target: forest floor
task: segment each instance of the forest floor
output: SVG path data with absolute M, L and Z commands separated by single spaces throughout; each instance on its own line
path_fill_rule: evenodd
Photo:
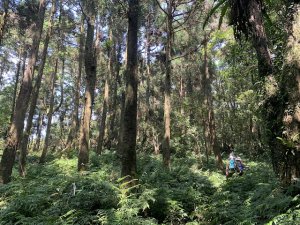
M 300 184 L 287 188 L 281 188 L 270 166 L 263 162 L 245 161 L 248 168 L 243 176 L 234 176 L 227 180 L 224 175 L 216 170 L 212 159 L 207 164 L 193 154 L 181 156 L 173 156 L 171 170 L 167 171 L 162 167 L 161 156 L 151 156 L 147 154 L 139 154 L 138 159 L 139 184 L 131 188 L 122 184 L 119 172 L 119 160 L 114 153 L 107 151 L 100 156 L 92 154 L 90 162 L 90 171 L 80 174 L 76 173 L 77 157 L 57 159 L 53 156 L 48 156 L 48 163 L 39 166 L 37 156 L 29 156 L 29 166 L 26 178 L 19 177 L 15 167 L 13 175 L 13 181 L 9 184 L 0 186 L 0 225 L 18 224 L 27 225 L 80 224 L 84 225 L 89 224 L 143 224 L 186 224 L 190 225 L 203 224 L 229 225 L 244 224 L 268 224 L 272 225 L 293 224 L 300 224 Z

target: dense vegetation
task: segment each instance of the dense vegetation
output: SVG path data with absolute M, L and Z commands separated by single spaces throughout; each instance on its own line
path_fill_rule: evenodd
M 0 6 L 0 224 L 194 224 L 300 224 L 300 9 L 300 2 L 287 0 L 262 1 L 258 0 L 163 0 L 106 0 L 50 0 L 2 0 Z M 234 150 L 235 155 L 242 158 L 247 167 L 243 176 L 226 177 L 229 154 Z
M 191 154 L 174 159 L 172 170 L 165 170 L 161 163 L 161 157 L 145 155 L 139 155 L 139 162 L 138 169 L 140 178 L 138 186 L 130 187 L 136 191 L 129 195 L 130 189 L 119 180 L 120 175 L 119 164 L 115 154 L 110 151 L 106 151 L 100 156 L 92 154 L 90 171 L 80 175 L 76 171 L 76 158 L 62 159 L 49 158 L 49 163 L 42 165 L 38 165 L 38 157 L 34 156 L 29 158 L 30 164 L 26 178 L 16 180 L 0 188 L 1 200 L 0 224 L 105 224 L 297 224 L 300 220 L 300 201 L 294 187 L 283 189 L 278 186 L 278 181 L 268 163 L 257 161 L 246 161 L 248 168 L 244 176 L 236 176 L 226 181 L 225 177 L 216 170 L 212 161 L 202 165 L 198 156 Z

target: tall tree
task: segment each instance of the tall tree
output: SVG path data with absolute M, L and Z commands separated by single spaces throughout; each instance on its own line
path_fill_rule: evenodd
M 38 151 L 40 147 L 40 142 L 42 129 L 44 116 L 44 112 L 42 112 L 42 109 L 39 109 L 38 119 L 37 119 L 36 136 L 37 136 L 35 140 L 34 146 L 33 147 L 33 151 Z
M 80 94 L 81 81 L 84 51 L 84 17 L 82 14 L 81 19 L 80 31 L 78 41 L 79 45 L 78 52 L 78 68 L 74 93 L 75 99 L 74 104 L 74 108 L 72 114 L 71 126 L 69 132 L 67 139 L 66 146 L 66 147 L 63 152 L 67 152 L 71 149 L 72 145 L 74 146 L 76 138 L 78 134 L 80 122 L 79 117 Z
M 285 27 L 286 32 L 286 47 L 285 47 L 283 68 L 281 76 L 280 93 L 279 97 L 283 103 L 283 109 L 281 117 L 276 120 L 283 121 L 280 139 L 277 137 L 282 143 L 284 147 L 280 151 L 275 153 L 279 161 L 277 165 L 279 174 L 284 184 L 288 185 L 296 181 L 294 180 L 300 177 L 300 122 L 300 75 L 299 71 L 300 67 L 300 56 L 299 52 L 300 46 L 299 42 L 300 38 L 299 29 L 300 31 L 300 6 L 299 1 L 285 1 L 287 7 Z
M 288 160 L 284 164 L 280 163 L 286 156 L 290 150 L 288 146 L 278 140 L 278 137 L 282 137 L 283 133 L 282 132 L 282 117 L 284 113 L 285 103 L 284 94 L 280 93 L 279 84 L 275 76 L 273 69 L 273 65 L 268 45 L 268 41 L 263 22 L 262 5 L 262 1 L 252 0 L 250 1 L 232 1 L 231 9 L 232 15 L 232 21 L 235 28 L 235 35 L 239 38 L 241 33 L 251 37 L 253 47 L 255 48 L 258 62 L 258 73 L 264 84 L 263 90 L 265 99 L 262 110 L 264 121 L 265 119 L 267 133 L 266 133 L 268 145 L 271 150 L 271 155 L 274 171 L 278 174 L 283 174 L 280 179 L 288 184 L 291 180 L 291 169 L 286 170 L 282 168 L 290 168 Z M 283 155 L 283 148 L 285 153 Z
M 115 42 L 114 40 L 115 38 L 113 33 L 112 18 L 108 19 L 110 20 L 109 25 L 110 23 L 109 39 L 110 43 L 108 47 L 108 55 L 109 59 L 108 64 L 108 71 L 105 76 L 104 92 L 103 99 L 103 103 L 101 116 L 101 120 L 99 126 L 99 134 L 97 140 L 97 144 L 96 153 L 101 154 L 103 147 L 104 138 L 105 134 L 106 122 L 109 104 L 109 96 L 111 84 L 111 78 L 116 76 L 115 75 L 115 68 L 114 64 L 116 63 L 115 60 Z
M 46 8 L 46 0 L 39 0 L 39 7 L 37 19 L 33 25 L 31 30 L 32 36 L 32 43 L 29 55 L 29 60 L 24 73 L 19 93 L 17 98 L 16 105 L 17 110 L 14 113 L 14 118 L 9 130 L 8 135 L 6 141 L 6 145 L 2 157 L 0 167 L 0 183 L 6 183 L 10 182 L 11 178 L 12 170 L 15 158 L 17 148 L 21 140 L 22 133 L 24 126 L 24 122 L 25 116 L 29 101 L 32 89 L 32 82 L 34 73 L 34 69 L 37 58 L 41 35 L 43 28 L 44 17 Z
M 87 169 L 89 160 L 89 143 L 90 123 L 91 117 L 94 101 L 94 92 L 96 80 L 97 65 L 96 54 L 96 49 L 94 43 L 94 32 L 95 28 L 96 12 L 95 10 L 96 4 L 94 0 L 93 0 L 88 3 L 90 4 L 84 3 L 84 4 L 87 26 L 87 30 L 85 46 L 85 63 L 86 81 L 85 100 L 84 107 L 82 115 L 80 131 L 79 145 L 80 145 L 79 149 L 78 162 L 78 171 L 82 171 Z
M 55 84 L 57 79 L 58 61 L 59 60 L 58 57 L 56 57 L 54 65 L 54 70 L 52 73 L 51 77 L 49 94 L 50 100 L 49 107 L 47 115 L 47 126 L 46 131 L 44 144 L 41 156 L 39 160 L 39 164 L 40 162 L 41 164 L 45 162 L 46 156 L 48 150 L 50 137 L 51 126 L 52 124 L 52 120 L 54 109 L 55 88 Z
M 15 77 L 16 77 L 15 82 L 13 97 L 12 107 L 11 114 L 10 122 L 14 121 L 13 120 L 13 117 L 15 109 L 15 105 L 16 101 L 18 87 L 19 83 L 19 79 L 21 70 L 21 65 L 22 59 L 23 57 L 23 64 L 25 64 L 26 58 L 26 51 L 23 51 L 21 54 L 22 49 L 20 49 L 18 62 L 17 67 L 17 69 Z
M 204 118 L 204 128 L 205 140 L 207 151 L 207 155 L 211 150 L 214 153 L 218 167 L 219 169 L 224 170 L 224 168 L 221 155 L 217 143 L 215 120 L 213 105 L 213 98 L 212 87 L 213 75 L 209 68 L 208 44 L 208 35 L 206 34 L 205 33 L 203 42 L 204 54 L 204 71 L 202 79 L 202 85 L 204 97 L 204 102 L 205 110 L 204 110 L 206 114 Z
M 173 35 L 173 14 L 175 10 L 175 0 L 169 0 L 165 3 L 167 3 L 166 10 L 162 7 L 158 1 L 157 2 L 159 6 L 166 16 L 166 32 L 165 55 L 165 71 L 164 94 L 164 137 L 162 145 L 163 149 L 163 163 L 167 168 L 170 167 L 170 149 L 171 127 L 171 84 L 172 68 L 171 61 L 172 57 Z
M 48 48 L 53 29 L 54 18 L 56 11 L 56 1 L 58 0 L 52 0 L 52 3 L 50 17 L 50 23 L 47 30 L 41 57 L 41 62 L 39 66 L 38 73 L 36 78 L 35 85 L 33 89 L 33 93 L 31 99 L 27 121 L 26 127 L 23 136 L 20 147 L 20 151 L 19 170 L 20 175 L 24 177 L 26 174 L 26 170 L 25 168 L 26 164 L 26 160 L 29 137 L 31 133 L 32 124 L 35 111 L 39 94 L 42 79 L 48 51 Z
M 127 60 L 125 76 L 126 82 L 125 100 L 124 111 L 124 115 L 122 123 L 123 128 L 122 137 L 122 159 L 121 161 L 122 165 L 121 176 L 129 176 L 128 179 L 133 179 L 137 176 L 136 159 L 136 148 L 137 126 L 137 100 L 138 68 L 137 60 L 138 40 L 138 29 L 139 7 L 139 0 L 129 0 L 128 19 L 127 47 Z

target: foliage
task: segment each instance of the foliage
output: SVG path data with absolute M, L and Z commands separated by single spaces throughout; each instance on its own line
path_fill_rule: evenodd
M 0 125 L 1 123 L 0 131 L 0 135 L 1 139 L 0 140 L 5 137 L 7 131 L 11 113 L 11 107 L 13 92 L 13 88 L 12 86 L 9 86 L 5 87 L 0 96 Z
M 115 153 L 106 151 L 100 156 L 92 154 L 90 172 L 80 175 L 76 171 L 76 159 L 56 159 L 42 166 L 37 164 L 38 157 L 30 156 L 31 165 L 26 178 L 16 180 L 0 187 L 0 224 L 91 224 L 209 224 L 286 224 L 299 222 L 299 196 L 292 190 L 285 190 L 278 188 L 278 182 L 269 166 L 261 162 L 245 162 L 248 168 L 242 177 L 234 176 L 228 180 L 221 174 L 214 170 L 213 161 L 205 168 L 199 166 L 198 157 L 192 153 L 187 153 L 185 157 L 174 158 L 171 170 L 166 170 L 162 165 L 160 156 L 153 156 L 141 153 L 138 167 L 139 177 L 138 184 L 131 186 L 123 182 L 119 177 L 118 165 Z M 18 176 L 14 172 L 14 177 Z

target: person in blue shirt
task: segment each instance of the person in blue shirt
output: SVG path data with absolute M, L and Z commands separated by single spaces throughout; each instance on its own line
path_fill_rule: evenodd
M 233 153 L 234 152 L 230 153 L 229 160 L 226 166 L 226 178 L 230 177 L 235 173 L 236 167 L 235 157 Z

